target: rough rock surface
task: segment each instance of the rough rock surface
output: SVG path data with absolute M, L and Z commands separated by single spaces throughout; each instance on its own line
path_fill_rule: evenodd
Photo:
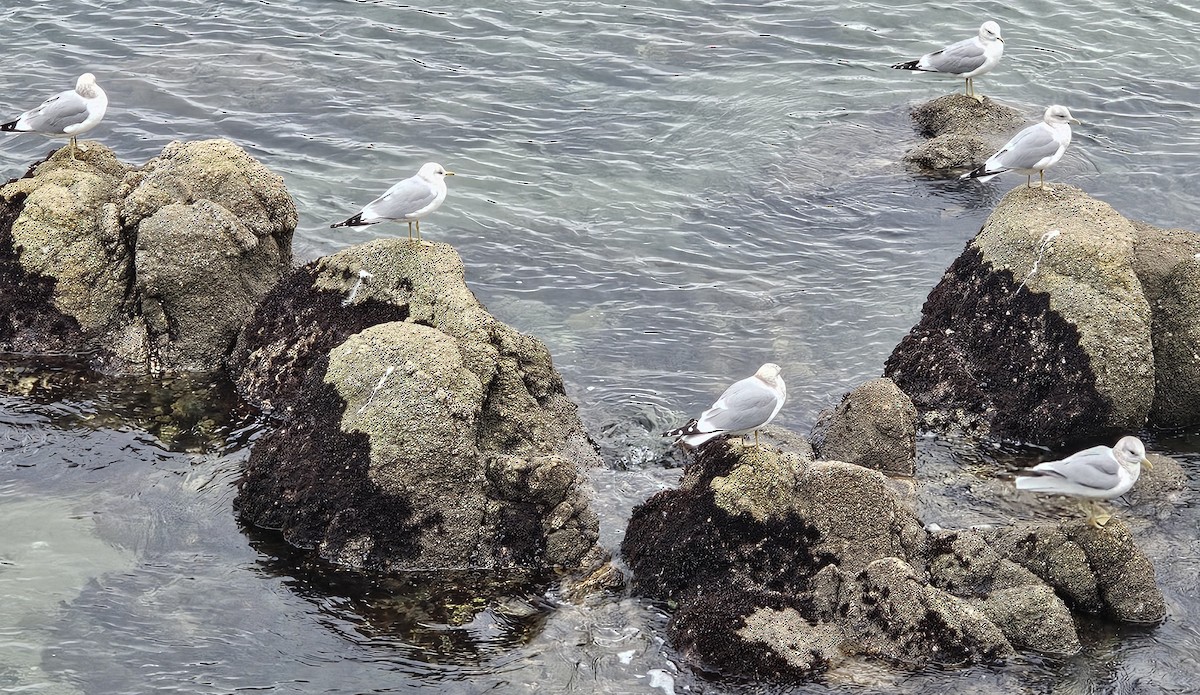
M 1023 525 L 988 531 L 987 541 L 1001 556 L 1023 566 L 1051 586 L 1074 609 L 1105 615 L 1118 620 L 1139 623 L 1155 623 L 1166 616 L 1165 600 L 1155 584 L 1154 570 L 1148 559 L 1136 546 L 1127 525 L 1118 518 L 1113 518 L 1101 529 L 1091 527 L 1083 519 L 1052 525 Z
M 87 353 L 96 369 L 114 373 L 211 371 L 220 367 L 246 318 L 267 290 L 290 269 L 290 240 L 298 217 L 281 179 L 227 140 L 168 144 L 162 154 L 138 169 L 120 163 L 110 149 L 91 142 L 74 162 L 65 147 L 0 189 L 0 292 L 14 299 L 0 308 L 0 350 L 27 353 Z
M 877 472 L 839 462 L 813 462 L 797 452 L 750 448 L 737 441 L 714 441 L 699 448 L 678 489 L 663 491 L 635 509 L 622 545 L 634 592 L 677 604 L 668 629 L 672 643 L 701 668 L 727 675 L 760 680 L 803 681 L 852 659 L 868 657 L 907 668 L 931 664 L 964 664 L 1006 658 L 1018 648 L 1060 653 L 1077 652 L 1080 643 L 1067 606 L 1123 620 L 1150 620 L 1162 606 L 1152 567 L 1119 524 L 1108 539 L 1079 523 L 1034 525 L 999 531 L 927 532 Z
M 973 167 L 980 164 L 996 151 L 1017 131 L 1029 123 L 1016 111 L 985 97 L 982 103 L 963 94 L 951 94 L 917 106 L 912 111 L 912 117 L 919 132 L 929 139 L 904 154 L 905 162 L 930 170 L 944 170 Z
M 821 411 L 810 437 L 817 459 L 847 462 L 892 474 L 912 475 L 915 471 L 917 411 L 910 398 L 888 378 L 869 380 L 846 394 L 836 408 Z
M 1200 424 L 1200 348 L 1200 254 L 1200 234 L 1182 229 L 1160 229 L 1148 224 L 1135 222 L 1134 227 L 1137 234 L 1134 267 L 1151 308 L 1155 372 L 1155 396 L 1149 419 L 1157 426 L 1171 428 Z
M 277 285 L 245 328 L 229 364 L 236 383 L 247 400 L 274 408 L 283 424 L 255 444 L 235 504 L 244 521 L 281 531 L 293 545 L 318 548 L 322 557 L 350 567 L 375 570 L 577 567 L 594 548 L 599 525 L 583 491 L 583 470 L 600 462 L 543 344 L 492 318 L 464 284 L 462 261 L 450 246 L 389 239 L 357 246 L 308 264 Z
M 1059 184 L 1042 190 L 1020 186 L 1007 194 L 927 299 L 920 323 L 903 339 L 886 362 L 885 373 L 913 398 L 927 428 L 958 426 L 1005 438 L 1047 444 L 1137 431 L 1145 424 L 1155 391 L 1150 308 L 1134 269 L 1135 228 L 1111 207 L 1070 186 Z

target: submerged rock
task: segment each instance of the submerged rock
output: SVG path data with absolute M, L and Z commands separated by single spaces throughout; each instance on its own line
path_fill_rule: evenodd
M 917 106 L 912 111 L 913 120 L 919 132 L 929 139 L 906 153 L 903 161 L 925 169 L 938 171 L 972 167 L 984 161 L 1001 147 L 1007 139 L 1025 124 L 1025 119 L 1015 110 L 997 103 L 986 97 L 980 102 L 963 94 L 951 94 Z
M 1072 654 L 1080 644 L 1068 606 L 1120 620 L 1146 620 L 1163 604 L 1149 563 L 1118 525 L 1107 541 L 1072 524 L 1033 525 L 995 534 L 979 531 L 927 532 L 879 473 L 841 462 L 814 462 L 798 453 L 756 449 L 730 440 L 702 445 L 677 490 L 665 490 L 634 510 L 622 547 L 634 592 L 677 604 L 668 629 L 673 644 L 699 667 L 727 675 L 760 680 L 804 681 L 856 658 L 869 657 L 906 668 L 986 662 L 1006 658 L 1018 648 Z M 1076 590 L 1085 600 L 1075 600 L 1070 591 L 1090 577 L 1091 592 Z M 1071 542 L 1036 541 L 1036 551 L 1022 538 L 1053 539 L 1061 537 Z
M 35 354 L 60 353 L 88 354 L 94 367 L 108 373 L 163 373 L 217 370 L 222 364 L 244 321 L 264 294 L 291 266 L 290 240 L 298 217 L 281 179 L 227 140 L 168 144 L 163 153 L 139 169 L 120 163 L 110 149 L 92 142 L 75 162 L 64 147 L 22 177 L 0 188 L 0 292 L 14 299 L 0 308 L 0 350 Z
M 889 379 L 881 378 L 868 381 L 843 396 L 837 408 L 822 411 L 810 436 L 816 456 L 820 459 L 842 461 L 893 474 L 912 475 L 915 471 L 917 411 L 910 398 Z
M 925 302 L 920 323 L 903 339 L 886 362 L 885 373 L 913 399 L 927 428 L 940 429 L 959 427 L 1009 439 L 1051 445 L 1078 439 L 1102 439 L 1139 430 L 1147 422 L 1156 394 L 1156 372 L 1178 373 L 1192 368 L 1193 354 L 1181 355 L 1155 346 L 1172 338 L 1153 330 L 1153 326 L 1188 321 L 1188 313 L 1163 300 L 1152 310 L 1138 273 L 1137 246 L 1147 235 L 1110 207 L 1071 186 L 1060 184 L 1041 190 L 1020 186 L 1007 194 Z M 1173 401 L 1200 398 L 1181 377 L 1171 390 Z M 1175 266 L 1183 277 L 1189 260 Z
M 249 401 L 274 408 L 283 423 L 255 444 L 235 504 L 245 522 L 279 530 L 293 545 L 318 548 L 321 556 L 348 567 L 376 570 L 578 567 L 593 552 L 599 525 L 584 492 L 584 470 L 600 462 L 543 344 L 494 319 L 465 286 L 461 258 L 446 244 L 416 245 L 401 239 L 385 239 L 357 246 L 308 264 L 276 286 L 245 328 L 229 364 L 237 386 Z

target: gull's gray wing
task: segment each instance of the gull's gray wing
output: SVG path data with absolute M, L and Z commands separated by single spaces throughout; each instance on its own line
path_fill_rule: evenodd
M 1055 139 L 1053 130 L 1042 122 L 1024 129 L 1015 136 L 1002 148 L 987 161 L 987 170 L 999 169 L 1031 168 L 1044 158 L 1053 156 L 1062 145 Z
M 37 107 L 23 114 L 18 120 L 17 128 L 42 133 L 63 134 L 68 127 L 80 124 L 88 118 L 87 102 L 74 91 L 67 91 L 50 98 Z
M 437 193 L 428 183 L 416 176 L 412 176 L 397 183 L 381 196 L 364 207 L 363 212 L 364 217 L 377 217 L 387 219 L 396 219 L 403 218 L 431 204 L 437 198 Z
M 701 431 L 714 431 L 733 432 L 755 428 L 761 425 L 770 418 L 778 403 L 778 394 L 756 377 L 749 377 L 730 386 L 712 407 L 700 416 Z
M 1098 446 L 1074 454 L 1066 459 L 1039 464 L 1031 469 L 1039 474 L 1062 478 L 1078 485 L 1099 490 L 1108 490 L 1116 487 L 1120 480 L 1120 466 L 1109 448 L 1104 446 Z
M 922 61 L 932 69 L 942 73 L 961 74 L 974 70 L 983 65 L 986 59 L 984 47 L 977 38 L 970 38 L 956 43 L 941 50 L 927 55 Z

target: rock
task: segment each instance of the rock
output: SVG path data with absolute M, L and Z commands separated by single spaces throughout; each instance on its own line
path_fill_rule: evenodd
M 996 530 L 988 542 L 1000 555 L 1021 565 L 1041 578 L 1058 592 L 1073 609 L 1100 614 L 1116 620 L 1139 623 L 1160 622 L 1166 615 L 1165 601 L 1155 582 L 1155 573 L 1150 561 L 1135 545 L 1127 525 L 1117 517 L 1101 528 L 1090 527 L 1084 520 L 1037 526 L 1023 525 Z
M 1159 515 L 1169 514 L 1175 507 L 1172 502 L 1178 501 L 1179 493 L 1187 488 L 1187 474 L 1180 462 L 1172 457 L 1148 452 L 1147 458 L 1151 463 L 1150 467 L 1142 466 L 1138 480 L 1128 494 L 1131 504 L 1142 507 L 1149 505 L 1157 507 Z
M 923 624 L 927 640 L 897 622 L 897 632 L 886 637 L 862 597 L 887 572 L 868 570 L 885 557 L 907 566 L 906 558 L 924 556 L 925 533 L 913 514 L 900 504 L 880 473 L 841 462 L 810 463 L 799 455 L 749 447 L 733 440 L 712 442 L 700 448 L 679 489 L 661 492 L 634 510 L 621 551 L 632 571 L 631 586 L 635 592 L 679 603 L 670 627 L 671 640 L 692 660 L 710 669 L 739 676 L 795 681 L 808 679 L 851 655 L 865 654 L 920 663 L 939 663 L 963 657 L 978 660 L 1012 652 L 997 627 L 979 627 L 975 609 L 935 589 L 909 591 L 906 581 L 899 581 L 898 594 L 927 608 L 913 617 L 918 623 L 927 612 L 938 616 Z M 959 651 L 940 653 L 930 647 L 944 638 L 963 645 Z
M 671 642 L 698 668 L 739 678 L 798 682 L 847 666 L 845 662 L 866 657 L 910 668 L 933 664 L 969 664 L 1003 659 L 1019 648 L 1067 655 L 1081 648 L 1068 605 L 1121 620 L 1150 619 L 1162 605 L 1146 558 L 1129 540 L 1127 529 L 1109 524 L 1114 533 L 1091 534 L 1085 524 L 1025 526 L 1012 529 L 927 532 L 878 472 L 840 462 L 812 462 L 795 453 L 748 447 L 736 440 L 715 441 L 699 447 L 678 488 L 661 492 L 635 509 L 620 550 L 629 567 L 632 592 L 676 605 L 668 629 Z
M 998 627 L 1013 646 L 1050 653 L 1071 654 L 1078 652 L 1081 646 L 1068 606 L 1054 594 L 1054 590 L 1032 572 L 1013 561 L 1001 557 L 978 532 L 971 531 L 942 531 L 934 534 L 931 543 L 934 549 L 928 570 L 933 585 L 969 602 Z
M 982 103 L 963 94 L 951 94 L 915 107 L 912 111 L 912 116 L 919 132 L 930 139 L 904 154 L 904 162 L 930 170 L 942 171 L 952 169 L 973 167 L 983 162 L 995 152 L 1017 131 L 1026 124 L 1020 113 L 985 97 Z
M 912 398 L 927 428 L 956 421 L 996 437 L 1055 445 L 1071 439 L 1109 439 L 1116 433 L 1136 432 L 1145 422 L 1155 392 L 1150 309 L 1132 264 L 1136 233 L 1131 223 L 1106 204 L 1091 198 L 1075 187 L 1059 184 L 1044 190 L 1019 187 L 1007 194 L 927 299 L 920 322 L 900 343 L 886 362 L 885 373 Z
M 912 475 L 915 471 L 917 411 L 910 398 L 889 379 L 881 378 L 869 381 L 846 394 L 835 409 L 822 411 L 810 436 L 815 453 L 818 459 L 846 462 L 878 470 L 889 474 Z
M 279 530 L 292 545 L 317 548 L 321 556 L 351 568 L 387 571 L 445 569 L 578 567 L 595 546 L 599 525 L 584 493 L 584 471 L 600 462 L 543 344 L 492 318 L 465 285 L 461 258 L 446 244 L 415 245 L 397 238 L 360 245 L 308 264 L 277 285 L 244 329 L 229 366 L 240 392 L 250 401 L 274 408 L 283 425 L 255 443 L 235 505 L 245 522 Z
M 855 644 L 862 653 L 892 661 L 913 663 L 965 664 L 996 661 L 1016 653 L 999 628 L 982 612 L 966 602 L 927 584 L 907 562 L 895 557 L 883 557 L 871 563 L 846 590 L 851 595 L 843 601 L 846 622 L 855 636 Z
M 1149 419 L 1157 427 L 1178 428 L 1200 423 L 1200 361 L 1200 303 L 1200 255 L 1200 235 L 1183 229 L 1163 230 L 1144 223 L 1133 223 L 1137 236 L 1134 260 L 1134 267 L 1151 308 L 1155 372 L 1155 396 Z
M 119 163 L 111 150 L 93 142 L 75 162 L 64 148 L 0 190 L 0 288 L 15 299 L 0 310 L 0 350 L 34 353 L 76 353 L 90 355 L 93 367 L 108 373 L 177 373 L 219 370 L 243 323 L 269 287 L 290 269 L 290 239 L 298 217 L 281 179 L 227 140 L 169 144 L 161 155 L 138 169 Z

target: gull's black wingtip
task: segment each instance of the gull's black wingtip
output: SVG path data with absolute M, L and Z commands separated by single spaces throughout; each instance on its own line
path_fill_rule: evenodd
M 8 132 L 16 131 L 17 121 L 14 121 L 2 124 L 0 124 L 0 131 L 10 131 Z
M 918 66 L 919 60 L 914 60 L 906 62 L 895 64 L 891 66 L 893 69 L 912 70 L 919 70 Z
M 689 435 L 698 433 L 698 420 L 692 419 L 682 427 L 665 432 L 661 435 L 664 437 L 676 437 Z
M 335 223 L 330 225 L 330 228 L 337 228 L 347 226 L 360 226 L 365 224 L 362 220 L 362 214 L 360 213 L 342 222 Z

